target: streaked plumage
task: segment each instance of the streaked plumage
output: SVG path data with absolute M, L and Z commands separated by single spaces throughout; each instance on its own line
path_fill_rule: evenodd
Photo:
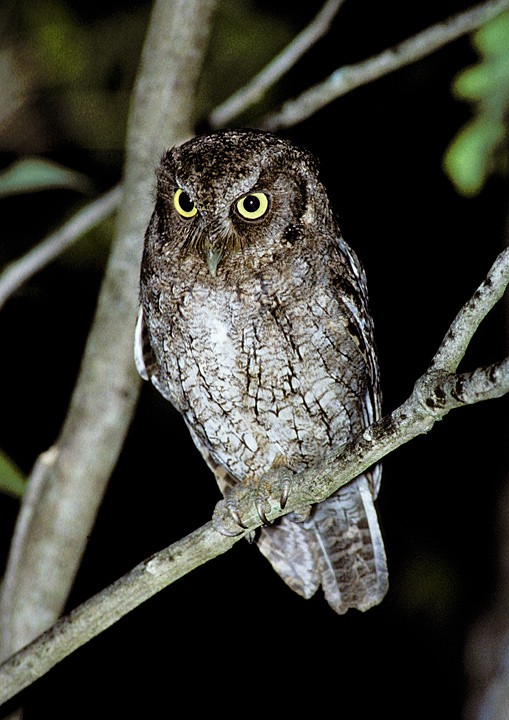
M 166 153 L 159 168 L 155 209 L 146 234 L 141 274 L 141 304 L 136 343 L 137 369 L 181 412 L 197 446 L 212 469 L 224 494 L 229 486 L 261 478 L 274 464 L 283 464 L 295 473 L 313 464 L 332 447 L 346 442 L 381 414 L 378 372 L 364 271 L 341 235 L 311 155 L 276 136 L 256 131 L 232 130 L 196 138 Z M 260 531 L 257 545 L 291 589 L 309 598 L 321 584 L 329 604 L 340 614 L 352 606 L 364 610 L 380 602 L 388 588 L 385 555 L 374 504 L 381 478 L 378 465 L 314 508 L 304 521 L 290 516 Z

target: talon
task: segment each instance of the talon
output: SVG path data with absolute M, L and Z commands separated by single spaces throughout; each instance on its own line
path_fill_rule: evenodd
M 280 498 L 280 507 L 282 511 L 285 507 L 287 503 L 290 492 L 290 483 L 288 482 L 284 482 L 283 485 Z
M 243 523 L 237 510 L 233 508 L 229 508 L 230 515 L 237 524 L 238 526 L 244 530 L 250 529 L 248 527 L 248 526 Z M 241 533 L 236 533 L 232 536 L 239 534 Z
M 230 531 L 223 527 L 224 528 L 218 528 L 218 532 L 223 535 L 227 537 L 235 537 L 243 534 L 244 530 L 239 530 L 241 531 L 237 532 Z
M 242 521 L 239 514 L 231 500 L 228 499 L 219 501 L 215 508 L 212 521 L 215 529 L 221 534 L 227 537 L 234 537 L 242 535 L 249 529 Z M 236 524 L 239 529 L 231 529 L 232 522 Z
M 272 524 L 268 519 L 266 516 L 265 508 L 264 507 L 261 500 L 260 500 L 256 502 L 256 506 L 257 512 L 263 524 L 263 525 L 268 526 Z

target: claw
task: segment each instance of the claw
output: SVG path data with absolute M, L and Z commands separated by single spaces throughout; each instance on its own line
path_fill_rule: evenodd
M 261 499 L 257 499 L 256 504 L 257 513 L 265 526 L 268 526 L 272 524 L 268 519 L 266 516 L 265 508 L 264 505 L 264 501 Z
M 282 489 L 280 499 L 280 507 L 282 511 L 285 507 L 287 503 L 290 492 L 290 484 L 288 481 L 284 481 L 282 487 Z
M 238 512 L 232 500 L 226 499 L 219 502 L 216 506 L 213 517 L 213 524 L 216 530 L 226 537 L 233 537 L 243 535 L 248 528 L 242 521 Z M 232 529 L 232 522 L 235 523 L 238 529 Z
M 230 531 L 223 527 L 218 529 L 221 534 L 227 537 L 235 537 L 243 534 L 244 530 L 240 530 L 239 532 L 234 532 Z
M 235 508 L 229 508 L 229 511 L 231 516 L 237 524 L 238 526 L 244 530 L 249 529 L 248 526 L 243 523 L 238 512 Z M 235 535 L 237 534 L 241 534 L 239 533 L 235 533 Z

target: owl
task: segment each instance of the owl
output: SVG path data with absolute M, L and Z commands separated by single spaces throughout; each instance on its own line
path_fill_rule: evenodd
M 271 469 L 284 466 L 290 477 L 316 463 L 331 450 L 347 442 L 380 416 L 379 376 L 364 271 L 352 249 L 344 242 L 312 154 L 268 132 L 235 129 L 199 136 L 166 152 L 158 169 L 155 206 L 145 237 L 140 283 L 140 304 L 135 343 L 136 368 L 182 415 L 196 445 L 215 476 L 222 494 L 227 497 L 240 485 L 258 483 Z M 291 589 L 308 599 L 321 587 L 330 606 L 340 614 L 353 607 L 363 611 L 382 601 L 388 586 L 386 559 L 374 502 L 379 489 L 381 469 L 377 464 L 306 513 L 286 515 L 271 525 L 262 527 L 256 540 L 259 549 Z

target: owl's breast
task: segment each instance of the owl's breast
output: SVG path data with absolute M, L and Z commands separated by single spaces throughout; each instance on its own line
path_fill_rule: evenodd
M 339 305 L 325 287 L 317 286 L 310 292 L 301 290 L 299 282 L 288 291 L 274 291 L 278 284 L 259 277 L 250 284 L 231 289 L 195 284 L 177 295 L 174 288 L 160 294 L 158 305 L 159 321 L 152 321 L 167 329 L 159 345 L 160 382 L 165 386 L 165 393 L 182 413 L 196 437 L 217 463 L 226 466 L 234 477 L 258 476 L 269 470 L 276 458 L 281 457 L 291 469 L 299 470 L 315 461 L 333 444 L 345 441 L 362 426 L 361 399 L 367 380 L 362 358 L 346 330 L 346 321 Z

